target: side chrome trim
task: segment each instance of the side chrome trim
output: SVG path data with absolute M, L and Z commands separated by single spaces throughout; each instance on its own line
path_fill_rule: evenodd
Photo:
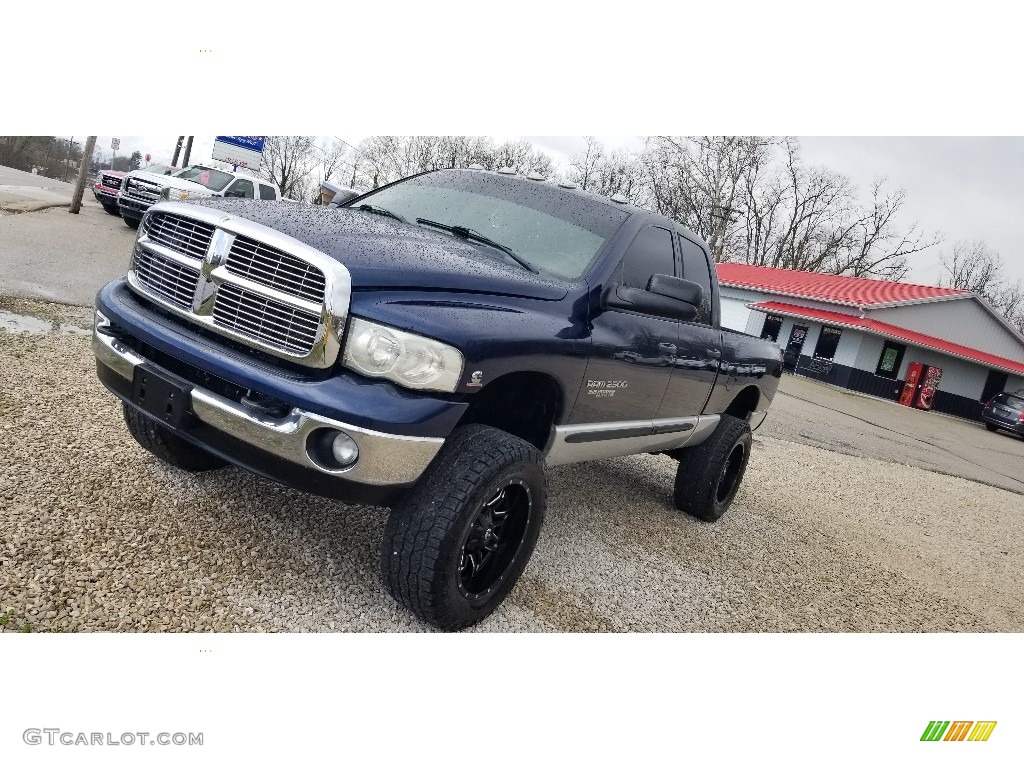
M 200 221 L 216 228 L 205 258 L 200 260 L 176 252 L 148 239 L 145 221 L 140 227 L 127 277 L 129 288 L 167 311 L 218 334 L 280 358 L 315 368 L 327 368 L 334 364 L 339 354 L 351 300 L 351 275 L 344 265 L 321 252 L 289 236 L 265 226 L 203 205 L 201 201 L 190 203 L 162 201 L 150 206 L 146 215 L 162 212 Z M 218 324 L 213 315 L 216 291 L 224 283 L 230 283 L 258 294 L 319 315 L 319 323 L 312 349 L 306 354 L 296 353 Z M 229 272 L 223 265 L 235 235 L 242 235 L 301 259 L 318 268 L 325 276 L 325 292 L 323 305 L 289 295 Z M 135 251 L 144 248 L 201 272 L 190 307 L 183 308 L 148 290 L 141 283 L 134 270 Z
M 354 426 L 295 407 L 284 417 L 272 418 L 196 385 L 191 392 L 191 409 L 199 420 L 246 443 L 284 459 L 330 475 L 342 476 L 353 481 L 370 485 L 402 485 L 414 483 L 420 476 L 443 446 L 445 439 L 395 435 Z M 352 467 L 341 470 L 329 469 L 313 461 L 307 451 L 308 438 L 313 431 L 323 428 L 336 429 L 349 435 L 359 447 L 359 459 Z M 101 312 L 96 311 L 93 338 L 93 348 L 96 358 L 126 379 L 132 380 L 135 366 L 150 362 L 124 346 L 118 339 L 103 331 L 112 324 Z
M 556 426 L 553 437 L 545 452 L 545 462 L 551 466 L 644 453 L 670 450 L 702 442 L 716 427 L 720 417 L 716 415 L 690 417 Z

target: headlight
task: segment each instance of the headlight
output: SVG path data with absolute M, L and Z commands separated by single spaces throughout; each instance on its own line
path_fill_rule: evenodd
M 343 359 L 345 365 L 366 376 L 388 379 L 408 388 L 454 392 L 462 375 L 463 357 L 459 350 L 437 341 L 357 318 L 353 318 L 350 323 Z
M 168 200 L 187 200 L 190 192 L 170 187 L 164 187 L 160 195 L 161 199 Z

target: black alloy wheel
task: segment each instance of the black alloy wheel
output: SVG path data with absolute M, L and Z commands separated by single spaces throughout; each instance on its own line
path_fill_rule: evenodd
M 740 486 L 749 460 L 752 438 L 750 427 L 746 420 L 724 414 L 714 432 L 703 442 L 678 453 L 679 463 L 674 484 L 673 499 L 674 507 L 705 522 L 717 521 L 730 507 Z
M 520 479 L 513 479 L 497 490 L 491 498 L 482 505 L 471 525 L 462 548 L 459 565 L 459 590 L 472 603 L 483 602 L 504 581 L 522 548 L 529 525 L 533 505 L 529 486 Z
M 392 596 L 424 621 L 443 630 L 455 630 L 479 622 L 493 612 L 509 594 L 527 566 L 542 527 L 546 503 L 546 484 L 542 456 L 536 447 L 515 436 L 490 426 L 465 424 L 454 431 L 410 494 L 392 508 L 384 534 L 381 552 L 381 571 L 384 583 Z

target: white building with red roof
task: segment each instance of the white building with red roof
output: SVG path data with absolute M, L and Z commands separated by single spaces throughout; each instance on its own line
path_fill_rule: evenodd
M 982 403 L 1000 391 L 1024 390 L 1024 337 L 985 301 L 972 292 L 947 288 L 728 263 L 717 264 L 722 297 L 721 326 L 777 341 L 784 351 L 786 368 L 795 373 L 810 376 L 845 388 L 969 418 L 979 419 Z

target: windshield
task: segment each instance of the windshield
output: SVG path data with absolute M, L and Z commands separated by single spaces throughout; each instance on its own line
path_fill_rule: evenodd
M 214 191 L 221 191 L 235 178 L 230 174 L 201 166 L 192 166 L 172 175 L 175 177 L 198 183 Z
M 141 169 L 146 172 L 161 175 L 170 175 L 175 173 L 176 169 L 171 166 L 159 164 L 153 164 Z
M 360 198 L 351 206 L 370 205 L 387 210 L 411 222 L 421 219 L 467 228 L 509 249 L 539 271 L 565 279 L 576 279 L 582 276 L 606 240 L 618 230 L 629 214 L 593 199 L 544 183 L 517 177 L 465 171 L 438 171 L 404 181 Z M 495 258 L 506 259 L 499 252 Z

